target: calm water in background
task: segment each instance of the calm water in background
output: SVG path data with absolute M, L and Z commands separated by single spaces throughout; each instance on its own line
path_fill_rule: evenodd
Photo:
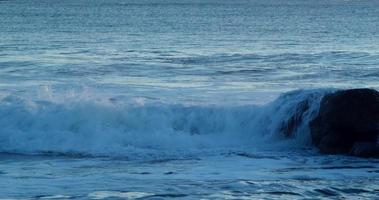
M 271 0 L 267 1 L 179 0 L 175 1 L 65 0 L 3 0 L 0 5 L 0 152 L 0 198 L 137 198 L 148 199 L 179 198 L 196 199 L 301 198 L 378 198 L 379 189 L 378 160 L 320 155 L 310 147 L 306 129 L 293 140 L 287 141 L 280 137 L 277 128 L 288 116 L 294 104 L 311 93 L 321 95 L 330 90 L 321 88 L 335 88 L 370 87 L 379 89 L 379 1 L 345 1 Z M 298 92 L 270 103 L 281 94 L 296 89 L 312 89 Z M 319 97 L 313 102 L 316 109 Z
M 285 1 L 281 0 L 273 1 L 185 1 L 73 1 L 1 1 L 0 17 L 1 90 L 16 91 L 30 91 L 42 85 L 52 86 L 55 90 L 88 87 L 101 91 L 134 96 L 144 96 L 166 100 L 193 101 L 222 101 L 227 100 L 232 103 L 239 101 L 251 102 L 252 93 L 266 91 L 279 92 L 302 88 L 339 87 L 379 87 L 378 63 L 379 59 L 379 3 L 375 1 Z

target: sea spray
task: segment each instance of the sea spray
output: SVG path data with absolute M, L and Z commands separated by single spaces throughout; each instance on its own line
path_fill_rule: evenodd
M 299 90 L 285 93 L 272 102 L 265 105 L 213 106 L 152 103 L 142 104 L 129 104 L 115 103 L 112 99 L 107 102 L 101 101 L 93 101 L 73 98 L 69 101 L 55 101 L 51 98 L 45 100 L 41 99 L 35 100 L 23 98 L 12 94 L 3 96 L 0 102 L 0 152 L 36 154 L 44 153 L 77 154 L 100 156 L 123 156 L 127 157 L 166 154 L 174 155 L 186 153 L 215 152 L 238 148 L 251 149 L 273 149 L 281 147 L 291 148 L 310 147 L 310 140 L 308 122 L 317 114 L 319 103 L 323 95 L 332 90 L 320 89 L 318 90 Z

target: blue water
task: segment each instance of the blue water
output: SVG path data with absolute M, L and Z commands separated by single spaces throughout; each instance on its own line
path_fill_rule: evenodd
M 43 85 L 51 86 L 55 90 L 68 90 L 75 88 L 87 87 L 98 92 L 158 99 L 165 101 L 207 102 L 218 103 L 227 101 L 232 104 L 238 101 L 250 103 L 255 93 L 270 91 L 275 93 L 301 88 L 340 87 L 378 87 L 379 34 L 378 1 L 272 1 L 193 1 L 83 1 L 20 1 L 1 1 L 0 21 L 1 89 L 6 91 L 29 92 Z
M 339 88 L 369 87 L 379 90 L 379 2 L 362 0 L 353 1 L 339 0 L 270 0 L 266 1 L 244 0 L 233 1 L 215 0 L 158 0 L 154 1 L 110 0 L 0 0 L 0 198 L 30 199 L 107 199 L 111 198 L 138 199 L 164 199 L 169 198 L 192 199 L 289 199 L 325 198 L 368 199 L 379 198 L 379 161 L 375 159 L 362 159 L 343 156 L 328 156 L 319 154 L 311 145 L 307 124 L 317 113 L 319 102 L 323 95 Z M 285 138 L 281 132 L 282 125 L 296 112 L 296 105 L 306 99 L 311 108 L 292 138 Z

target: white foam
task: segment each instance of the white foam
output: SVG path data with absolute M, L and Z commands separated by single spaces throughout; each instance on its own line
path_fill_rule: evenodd
M 317 112 L 320 99 L 327 90 L 306 90 L 286 93 L 274 101 L 262 106 L 251 105 L 235 106 L 203 106 L 174 104 L 150 103 L 124 104 L 111 101 L 96 101 L 91 98 L 87 99 L 71 97 L 66 97 L 64 101 L 55 101 L 49 96 L 45 99 L 27 99 L 13 95 L 4 96 L 0 101 L 0 151 L 16 153 L 49 153 L 80 154 L 133 157 L 133 155 L 170 154 L 197 152 L 207 151 L 212 152 L 220 149 L 243 148 L 251 149 L 292 148 L 300 147 L 309 144 L 309 134 L 307 128 L 307 123 Z M 298 110 L 298 105 L 306 100 L 310 106 L 307 112 L 301 113 L 303 121 L 295 131 L 295 139 L 286 139 L 280 131 L 283 126 Z

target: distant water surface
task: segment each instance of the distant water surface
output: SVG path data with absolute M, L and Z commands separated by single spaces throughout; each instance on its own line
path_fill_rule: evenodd
M 16 1 L 0 1 L 0 89 L 4 91 L 21 91 L 27 93 L 41 85 L 50 86 L 57 90 L 72 90 L 76 88 L 88 87 L 97 92 L 156 98 L 166 101 L 192 102 L 209 101 L 213 103 L 227 102 L 231 103 L 242 102 L 248 103 L 259 94 L 269 92 L 278 93 L 294 89 L 305 88 L 336 87 L 379 87 L 379 3 L 375 1 L 347 1 L 343 0 L 321 1 L 300 0 L 290 1 L 283 0 L 255 1 L 192 0 L 174 1 L 169 0 L 147 1 L 100 1 L 70 0 L 66 1 L 48 0 Z

